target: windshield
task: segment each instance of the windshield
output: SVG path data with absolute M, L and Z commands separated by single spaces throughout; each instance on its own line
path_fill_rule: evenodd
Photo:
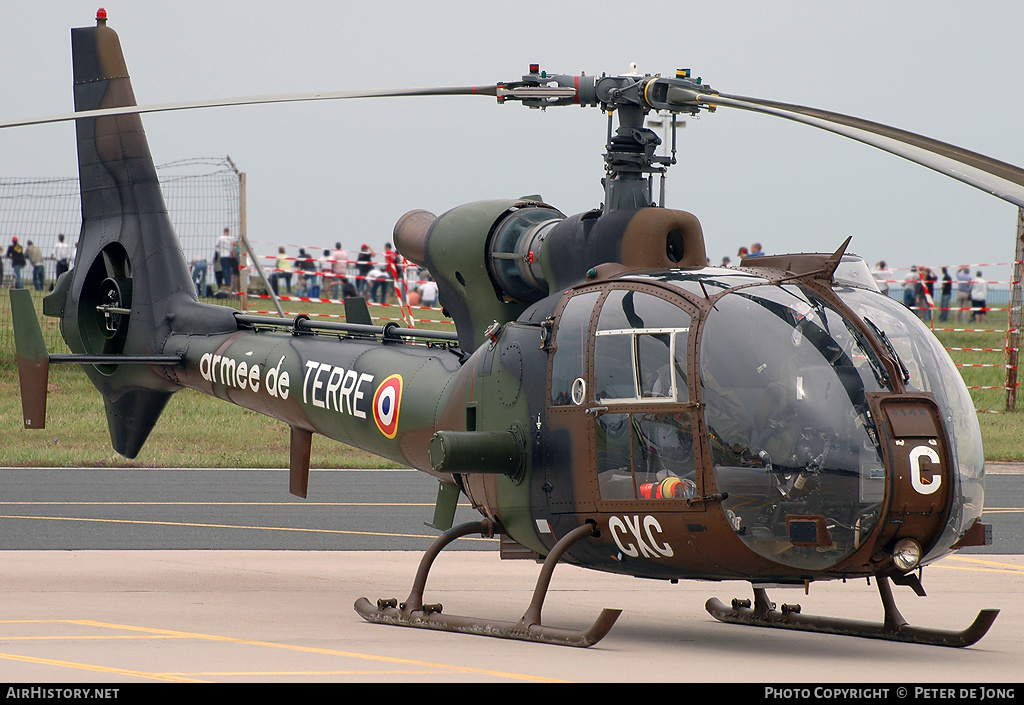
M 755 552 L 778 563 L 806 569 L 826 569 L 852 554 L 879 519 L 885 487 L 885 469 L 866 394 L 886 390 L 884 366 L 864 337 L 840 312 L 807 289 L 792 285 L 763 285 L 736 290 L 717 300 L 703 330 L 700 346 L 700 392 L 719 491 L 729 495 L 722 504 L 738 536 Z
M 984 455 L 979 424 L 973 402 L 957 368 L 934 335 L 910 310 L 887 297 L 852 288 L 836 290 L 841 298 L 870 325 L 881 331 L 899 357 L 906 374 L 908 390 L 932 393 L 938 405 L 949 437 L 957 467 L 954 478 L 963 501 L 954 503 L 948 524 L 934 549 L 924 560 L 941 555 L 981 516 L 984 499 Z

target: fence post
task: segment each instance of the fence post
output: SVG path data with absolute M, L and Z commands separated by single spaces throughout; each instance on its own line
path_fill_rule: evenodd
M 238 170 L 231 158 L 227 155 L 226 159 L 238 177 L 239 187 L 239 238 L 242 248 L 256 268 L 259 277 L 267 292 L 271 298 L 280 317 L 285 317 L 281 303 L 270 284 L 260 262 L 255 253 L 247 237 L 246 192 L 246 174 Z M 241 287 L 241 310 L 247 310 L 247 277 L 240 276 Z
M 1022 264 L 1024 257 L 1024 208 L 1019 208 L 1018 212 L 1017 233 L 1011 283 L 1006 345 L 1006 389 L 1007 393 L 1006 406 L 1006 412 L 1015 411 L 1018 380 L 1017 370 L 1019 357 L 1020 331 L 1022 320 L 1022 275 L 1024 271 Z

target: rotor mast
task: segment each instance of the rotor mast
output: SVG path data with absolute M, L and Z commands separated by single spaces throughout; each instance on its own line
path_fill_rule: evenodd
M 695 100 L 698 94 L 715 92 L 701 84 L 701 78 L 691 79 L 689 69 L 678 69 L 674 78 L 639 74 L 634 63 L 630 73 L 617 76 L 600 76 L 549 74 L 540 70 L 538 64 L 533 64 L 521 81 L 498 86 L 498 101 L 518 100 L 529 107 L 544 109 L 548 107 L 564 105 L 598 106 L 609 115 L 605 156 L 604 199 L 602 211 L 606 213 L 621 208 L 647 207 L 660 204 L 654 203 L 652 177 L 656 174 L 664 176 L 668 167 L 676 162 L 673 149 L 672 156 L 658 156 L 656 152 L 662 141 L 658 135 L 643 123 L 650 110 L 663 110 L 672 113 L 674 130 L 676 113 L 696 114 L 702 109 L 713 111 L 713 106 L 703 105 Z M 619 126 L 613 132 L 613 117 L 617 113 Z

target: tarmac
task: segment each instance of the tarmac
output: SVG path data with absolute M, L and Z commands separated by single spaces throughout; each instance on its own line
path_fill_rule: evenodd
M 986 461 L 985 468 L 986 473 L 997 474 L 1024 474 L 1024 462 L 990 462 Z
M 545 626 L 584 629 L 605 607 L 624 610 L 609 634 L 595 646 L 585 649 L 366 623 L 352 608 L 359 597 L 406 599 L 422 552 L 399 550 L 0 550 L 0 682 L 36 687 L 41 684 L 102 684 L 127 687 L 157 683 L 286 683 L 365 682 L 379 683 L 648 682 L 715 683 L 724 694 L 747 685 L 763 698 L 763 687 L 797 684 L 873 684 L 890 689 L 941 684 L 976 684 L 1013 690 L 1024 681 L 1024 600 L 1024 554 L 961 554 L 947 557 L 922 572 L 927 597 L 917 597 L 908 587 L 893 588 L 902 616 L 915 626 L 954 629 L 967 627 L 981 608 L 1002 610 L 988 634 L 971 648 L 959 649 L 724 624 L 715 621 L 703 608 L 708 599 L 750 598 L 750 585 L 744 582 L 652 581 L 595 572 L 565 564 L 556 568 L 542 614 Z M 445 613 L 518 622 L 531 600 L 540 566 L 531 561 L 501 561 L 494 551 L 443 551 L 431 573 L 423 601 L 442 603 Z M 814 583 L 808 589 L 771 589 L 768 596 L 779 603 L 800 603 L 804 615 L 832 616 L 877 623 L 883 618 L 876 586 L 859 581 Z M 987 463 L 988 474 L 1024 474 L 1024 463 Z
M 370 682 L 427 684 L 457 682 L 694 682 L 719 684 L 726 693 L 736 684 L 871 683 L 893 688 L 910 684 L 967 683 L 993 685 L 1022 681 L 1024 609 L 1024 555 L 952 556 L 924 570 L 927 598 L 917 598 L 908 588 L 895 588 L 897 604 L 911 625 L 963 629 L 983 607 L 1003 610 L 987 636 L 970 648 L 958 649 L 716 623 L 703 608 L 707 598 L 751 597 L 747 583 L 663 582 L 597 573 L 565 564 L 555 571 L 542 620 L 551 627 L 585 628 L 606 607 L 624 610 L 611 632 L 597 645 L 584 649 L 366 623 L 352 608 L 358 597 L 405 599 L 421 554 L 410 551 L 16 551 L 0 552 L 5 578 L 0 587 L 0 680 L 9 684 L 77 683 L 81 684 Z M 445 613 L 517 622 L 530 602 L 539 567 L 531 561 L 501 561 L 492 552 L 454 551 L 441 554 L 431 574 L 424 601 L 443 603 Z M 879 622 L 883 614 L 876 589 L 864 581 L 813 583 L 809 595 L 794 589 L 768 591 L 773 601 L 802 604 L 804 613 Z

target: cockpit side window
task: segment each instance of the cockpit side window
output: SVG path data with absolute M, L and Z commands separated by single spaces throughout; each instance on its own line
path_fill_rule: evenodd
M 636 411 L 629 413 L 609 413 L 600 415 L 596 422 L 597 471 L 601 498 L 605 500 L 618 500 L 685 499 L 695 496 L 697 491 L 692 420 L 690 413 L 649 413 Z
M 642 290 L 614 289 L 607 293 L 599 315 L 593 351 L 592 401 L 599 403 L 604 411 L 595 418 L 595 439 L 599 490 L 603 501 L 686 500 L 697 493 L 692 415 L 677 405 L 689 402 L 690 395 L 687 384 L 687 352 L 691 314 L 668 300 Z
M 601 310 L 595 342 L 593 388 L 595 401 L 610 402 L 637 402 L 651 400 L 685 403 L 689 398 L 686 373 L 687 341 L 691 318 L 686 312 L 666 300 L 643 292 L 631 290 L 616 290 L 609 293 Z
M 636 398 L 636 374 L 634 367 L 633 337 L 629 334 L 598 334 L 595 346 L 595 377 L 594 382 L 595 398 L 598 402 L 610 399 L 632 400 Z
M 580 404 L 584 401 L 587 342 L 591 316 L 601 292 L 588 292 L 573 297 L 566 305 L 559 319 L 555 335 L 556 347 L 552 363 L 551 398 L 552 405 L 561 406 Z
M 654 398 L 665 399 L 674 399 L 676 395 L 676 386 L 673 373 L 673 333 L 653 333 L 651 334 L 637 334 L 634 339 L 640 397 L 646 399 Z M 683 353 L 685 356 L 685 337 L 682 342 L 684 348 Z

